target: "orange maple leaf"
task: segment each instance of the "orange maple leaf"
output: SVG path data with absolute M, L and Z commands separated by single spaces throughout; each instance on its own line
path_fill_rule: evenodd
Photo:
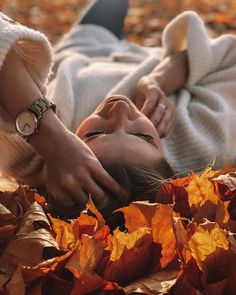
M 50 220 L 52 224 L 52 228 L 55 234 L 55 239 L 61 249 L 66 250 L 71 250 L 75 247 L 76 241 L 75 237 L 71 224 L 71 222 L 66 222 L 62 220 L 54 218 L 49 213 L 48 215 Z
M 131 232 L 138 229 L 139 227 L 144 226 L 151 228 L 154 242 L 161 244 L 162 248 L 162 256 L 160 262 L 162 267 L 166 267 L 168 263 L 172 261 L 176 254 L 175 248 L 176 244 L 176 240 L 174 232 L 172 227 L 173 225 L 173 204 L 162 204 L 143 202 L 135 202 L 126 207 L 119 209 L 119 211 L 123 212 L 125 220 L 125 225 L 130 233 Z
M 114 230 L 113 234 L 114 235 L 110 236 L 112 246 L 111 251 L 107 256 L 104 256 L 99 268 L 98 269 L 99 274 L 104 278 L 109 281 L 114 281 L 122 285 L 132 282 L 132 281 L 145 275 L 151 266 L 152 260 L 153 259 L 152 252 L 153 242 L 150 228 L 142 227 L 131 233 L 122 232 L 118 229 Z

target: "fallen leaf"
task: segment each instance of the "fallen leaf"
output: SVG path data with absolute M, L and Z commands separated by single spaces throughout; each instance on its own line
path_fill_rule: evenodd
M 209 176 L 214 176 L 210 173 L 204 173 L 199 176 L 194 173 L 192 173 L 189 184 L 186 188 L 186 190 L 188 194 L 189 206 L 198 208 L 202 206 L 208 201 L 212 202 L 213 204 L 217 204 L 219 201 L 219 197 L 215 190 L 213 183 L 209 180 Z
M 125 220 L 125 225 L 129 232 L 136 230 L 141 227 L 146 226 L 150 228 L 152 233 L 153 239 L 155 243 L 161 244 L 162 248 L 162 257 L 160 261 L 162 268 L 167 267 L 168 263 L 172 261 L 176 255 L 175 247 L 176 245 L 176 241 L 173 229 L 173 204 L 162 204 L 143 202 L 133 202 L 127 207 L 119 209 L 120 212 L 123 212 Z
M 55 218 L 50 215 L 49 216 L 50 220 L 52 224 L 52 228 L 55 235 L 55 240 L 57 244 L 58 242 L 59 247 L 64 250 L 68 250 L 68 251 L 74 248 L 76 243 L 76 241 L 73 230 L 71 224 L 71 222 L 68 222 L 58 219 Z
M 10 281 L 9 282 L 6 286 L 6 290 L 8 293 L 8 295 L 25 295 L 25 284 L 22 275 L 20 267 L 18 267 L 13 274 Z
M 124 288 L 125 294 L 132 294 L 136 293 L 147 294 L 159 294 L 157 295 L 167 294 L 171 287 L 175 284 L 177 280 L 178 270 L 174 271 L 170 271 L 168 272 L 164 271 L 157 273 L 152 274 L 148 276 L 138 280 L 129 285 L 125 287 Z
M 155 260 L 152 256 L 152 249 L 154 246 L 152 241 L 152 237 L 150 229 L 146 228 L 139 228 L 136 232 L 130 233 L 120 232 L 118 228 L 113 232 L 112 241 L 112 251 L 109 256 L 104 256 L 103 260 L 102 260 L 98 269 L 98 274 L 102 277 L 109 281 L 113 282 L 114 281 L 122 285 L 128 284 L 134 280 L 139 278 L 146 274 L 148 268 L 148 264 L 150 268 L 152 262 L 151 257 Z
M 236 190 L 236 172 L 232 172 L 227 174 L 221 175 L 220 175 L 212 180 L 215 180 L 213 181 L 219 182 L 225 184 L 230 191 L 232 191 Z
M 225 250 L 228 250 L 229 246 L 229 242 L 227 239 L 226 233 L 215 223 L 206 222 L 205 224 L 198 225 L 196 229 L 196 230 L 187 244 L 190 251 L 192 255 L 196 261 L 198 265 L 200 270 L 202 270 L 202 263 L 207 257 L 208 256 L 213 253 L 219 248 L 221 248 Z

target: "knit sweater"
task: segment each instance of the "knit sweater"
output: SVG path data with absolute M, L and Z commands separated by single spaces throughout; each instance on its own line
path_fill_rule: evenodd
M 48 96 L 57 104 L 58 116 L 65 126 L 70 130 L 75 131 L 83 119 L 87 117 L 106 96 L 113 94 L 123 94 L 133 99 L 138 80 L 143 76 L 151 72 L 164 57 L 180 51 L 186 49 L 189 62 L 189 77 L 185 88 L 173 94 L 169 98 L 176 104 L 176 118 L 173 126 L 168 134 L 162 141 L 164 154 L 176 173 L 185 170 L 194 169 L 208 165 L 215 155 L 218 167 L 224 163 L 233 164 L 236 158 L 236 118 L 235 114 L 236 108 L 235 96 L 236 90 L 236 38 L 230 34 L 214 39 L 209 38 L 206 30 L 202 21 L 196 13 L 188 11 L 183 13 L 171 21 L 166 27 L 163 33 L 163 48 L 146 48 L 117 39 L 113 34 L 104 28 L 93 25 L 77 25 L 65 36 L 53 51 L 54 64 L 52 73 L 49 77 L 51 66 L 51 50 L 50 45 L 45 36 L 10 20 L 4 14 L 0 14 L 0 68 L 9 49 L 14 46 L 25 61 L 27 67 L 35 81 L 39 80 L 46 84 L 49 76 L 48 91 Z M 41 157 L 35 152 L 33 148 L 16 134 L 13 124 L 4 110 L 0 107 L 0 167 L 5 174 L 13 176 L 20 181 L 34 185 L 42 184 L 45 173 L 45 166 Z

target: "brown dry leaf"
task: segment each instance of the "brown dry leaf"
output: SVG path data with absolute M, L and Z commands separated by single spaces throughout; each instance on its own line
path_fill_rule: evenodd
M 202 278 L 204 294 L 208 294 L 210 295 L 217 294 L 221 295 L 224 294 L 231 295 L 235 294 L 236 282 L 235 277 L 236 279 L 236 267 L 235 269 L 236 261 L 236 255 L 231 249 L 227 250 L 220 248 L 213 253 L 208 256 L 205 260 L 203 264 L 203 271 Z
M 3 192 L 13 192 L 17 190 L 19 186 L 19 185 L 14 179 L 4 176 L 1 172 L 0 174 L 0 191 Z
M 195 231 L 190 239 L 187 244 L 192 256 L 193 256 L 197 263 L 200 270 L 201 269 L 202 271 L 202 263 L 207 257 L 208 256 L 213 253 L 219 248 L 221 248 L 225 250 L 228 250 L 229 246 L 229 242 L 227 238 L 226 233 L 221 229 L 217 223 L 213 223 L 207 222 L 204 224 L 198 225 Z
M 148 276 L 138 280 L 123 288 L 126 295 L 127 294 L 140 293 L 149 294 L 153 294 L 158 295 L 167 294 L 170 289 L 176 282 L 179 271 L 177 269 L 176 271 L 172 271 L 166 272 L 164 271 L 156 273 L 149 275 Z
M 1 246 L 0 254 L 1 256 L 1 253 L 8 242 L 13 236 L 17 230 L 18 226 L 17 225 L 18 218 L 15 217 L 6 207 L 1 204 L 0 205 L 0 248 Z
M 236 190 L 236 172 L 232 172 L 224 175 L 220 175 L 212 180 L 214 180 L 214 181 L 222 183 L 226 185 L 230 191 L 232 191 Z
M 229 223 L 230 217 L 229 213 L 228 208 L 230 204 L 230 201 L 222 202 L 220 201 L 217 205 L 216 211 L 216 215 L 215 222 L 218 223 L 219 226 L 223 228 L 224 226 L 225 225 Z
M 48 247 L 55 249 L 57 252 L 58 246 L 48 229 L 42 228 L 35 230 L 34 225 L 36 221 L 42 221 L 43 224 L 47 223 L 47 219 L 40 205 L 36 203 L 33 203 L 24 216 L 21 222 L 20 227 L 17 233 L 13 239 L 9 243 L 5 249 L 3 254 L 0 259 L 0 268 L 4 270 L 5 274 L 8 278 L 12 275 L 16 268 L 21 264 L 32 266 L 36 265 L 43 260 L 43 251 Z
M 12 192 L 0 192 L 0 203 L 4 206 L 13 214 L 17 217 L 22 217 L 23 215 L 34 201 L 34 191 L 29 190 L 26 188 L 22 186 L 20 186 L 16 191 Z
M 198 289 L 191 285 L 188 281 L 179 279 L 176 283 L 172 288 L 168 294 L 169 295 L 206 295 L 208 294 L 204 294 L 198 290 Z
M 25 284 L 23 279 L 22 274 L 20 267 L 18 267 L 15 271 L 11 278 L 11 279 L 7 285 L 6 286 L 6 291 L 8 291 L 8 295 L 25 295 Z

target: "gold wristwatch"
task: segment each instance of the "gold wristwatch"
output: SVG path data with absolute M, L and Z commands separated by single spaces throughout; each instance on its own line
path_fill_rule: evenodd
M 23 111 L 18 114 L 16 118 L 15 125 L 15 126 L 17 133 L 27 141 L 28 141 L 31 136 L 39 132 L 39 123 L 40 119 L 45 111 L 50 108 L 55 112 L 56 110 L 56 105 L 44 97 L 38 99 L 32 104 Z

